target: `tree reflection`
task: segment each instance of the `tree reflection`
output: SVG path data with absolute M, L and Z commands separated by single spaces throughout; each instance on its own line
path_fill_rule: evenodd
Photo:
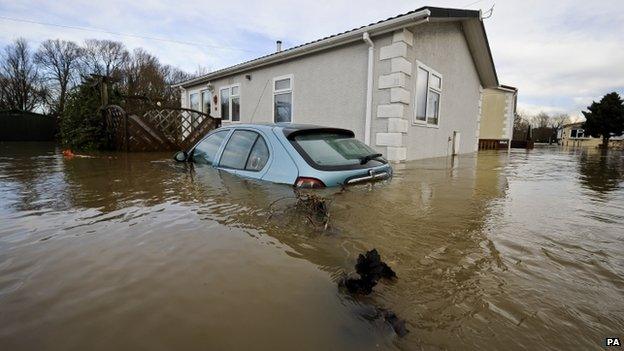
M 624 177 L 624 167 L 623 163 L 622 152 L 614 150 L 588 150 L 580 155 L 578 172 L 579 170 L 581 185 L 585 188 L 600 194 L 604 194 L 618 189 Z

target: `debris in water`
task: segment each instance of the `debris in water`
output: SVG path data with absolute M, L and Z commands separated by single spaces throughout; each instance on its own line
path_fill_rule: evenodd
M 393 312 L 389 310 L 383 309 L 378 309 L 381 315 L 388 324 L 392 327 L 395 332 L 399 337 L 403 337 L 409 333 L 409 331 L 406 327 L 406 321 L 400 318 Z
M 296 199 L 297 199 L 296 206 L 299 209 L 303 211 L 309 221 L 316 227 L 322 227 L 325 231 L 329 224 L 330 215 L 329 212 L 328 200 L 313 193 L 303 193 L 299 191 L 295 191 Z
M 379 254 L 376 249 L 368 251 L 365 255 L 360 254 L 355 267 L 356 271 L 360 276 L 360 278 L 348 278 L 344 281 L 344 285 L 351 294 L 358 294 L 367 295 L 371 293 L 373 288 L 381 278 L 391 279 L 392 278 L 396 278 L 396 274 L 386 263 L 382 262 Z
M 373 288 L 381 278 L 392 279 L 397 277 L 396 273 L 385 263 L 382 261 L 380 256 L 376 249 L 374 249 L 359 255 L 355 267 L 356 271 L 360 278 L 346 278 L 339 284 L 345 287 L 350 294 L 354 294 L 367 295 L 371 293 Z M 409 331 L 406 327 L 406 321 L 400 318 L 392 311 L 383 308 L 375 307 L 376 313 L 374 319 L 382 319 L 391 326 L 395 333 L 400 337 L 407 335 Z
M 64 157 L 69 158 L 73 158 L 75 155 L 72 151 L 71 149 L 64 149 L 62 153 Z

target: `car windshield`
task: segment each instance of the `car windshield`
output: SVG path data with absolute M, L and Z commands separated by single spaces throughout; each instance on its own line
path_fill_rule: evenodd
M 327 132 L 321 132 L 317 133 L 308 133 L 297 135 L 292 140 L 293 144 L 307 161 L 317 168 L 336 168 L 334 167 L 353 168 L 370 167 L 386 163 L 378 152 L 351 136 L 339 133 Z

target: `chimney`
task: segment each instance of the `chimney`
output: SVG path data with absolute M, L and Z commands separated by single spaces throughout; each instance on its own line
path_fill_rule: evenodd
M 276 52 L 281 52 L 282 50 L 282 42 L 281 40 L 277 40 L 276 43 Z

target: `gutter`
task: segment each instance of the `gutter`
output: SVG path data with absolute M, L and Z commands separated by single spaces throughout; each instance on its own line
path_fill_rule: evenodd
M 368 32 L 371 35 L 377 35 L 390 32 L 408 25 L 414 25 L 414 21 L 427 18 L 431 15 L 430 9 L 426 9 L 403 16 L 333 36 L 276 53 L 247 62 L 235 65 L 188 81 L 173 85 L 173 87 L 186 87 L 195 85 L 225 76 L 231 75 L 252 69 L 256 69 L 261 67 L 285 60 L 294 58 L 316 52 L 358 41 L 362 38 L 364 33 Z
M 364 141 L 366 145 L 370 145 L 371 128 L 372 120 L 372 101 L 373 79 L 374 50 L 374 44 L 370 37 L 369 32 L 364 32 L 362 37 L 364 41 L 368 44 L 368 56 L 367 79 L 366 104 L 365 120 L 364 135 Z

